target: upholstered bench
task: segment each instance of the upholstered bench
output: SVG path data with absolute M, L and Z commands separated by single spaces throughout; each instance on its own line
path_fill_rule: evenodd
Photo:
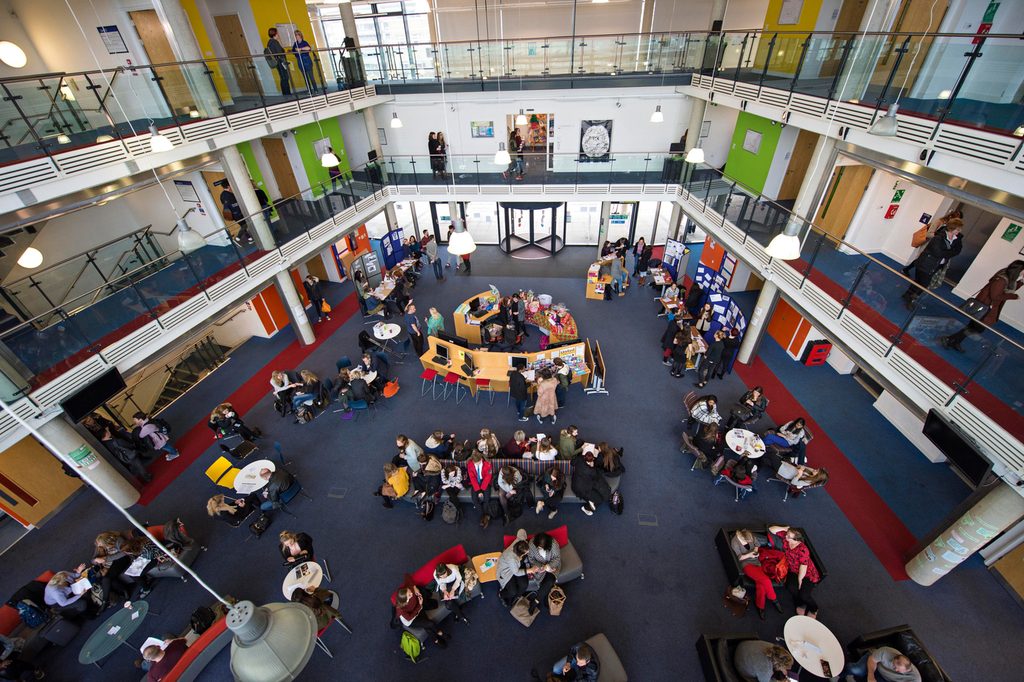
M 563 525 L 547 532 L 560 545 L 561 567 L 557 579 L 557 584 L 564 584 L 579 578 L 584 578 L 582 560 L 575 548 L 569 540 L 567 526 Z M 516 535 L 503 535 L 503 548 L 508 548 L 516 539 Z M 529 535 L 527 539 L 532 539 L 533 535 Z
M 441 563 L 453 564 L 463 568 L 472 567 L 469 557 L 462 544 L 453 547 L 439 554 L 409 575 L 406 582 L 410 582 L 418 587 L 426 587 L 434 584 L 434 571 L 437 565 Z M 450 610 L 440 602 L 438 607 L 427 612 L 427 616 L 432 622 L 439 623 L 450 614 Z M 459 601 L 460 605 L 483 595 L 479 581 L 472 590 L 464 591 Z M 426 639 L 426 632 L 419 628 L 405 628 L 422 641 Z M 397 590 L 391 596 L 392 605 L 397 604 Z

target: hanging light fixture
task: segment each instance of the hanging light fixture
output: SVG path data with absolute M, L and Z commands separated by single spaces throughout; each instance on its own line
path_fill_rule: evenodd
M 653 123 L 662 123 L 664 120 L 664 115 L 661 109 L 661 105 L 657 105 L 655 111 L 651 113 L 650 122 Z
M 27 57 L 23 49 L 13 42 L 7 41 L 0 41 L 0 61 L 12 68 L 23 68 L 27 63 Z
M 325 168 L 332 168 L 341 164 L 340 160 L 336 154 L 329 148 L 321 157 L 321 165 Z
M 465 255 L 471 253 L 477 249 L 476 245 L 472 237 L 465 226 L 465 222 L 461 218 L 455 217 L 452 222 L 455 230 L 449 238 L 448 249 L 449 253 L 459 256 Z
M 316 646 L 317 621 L 311 609 L 300 604 L 290 603 L 284 604 L 280 603 L 258 606 L 249 601 L 241 601 L 227 613 L 227 626 L 234 634 L 231 646 L 230 668 L 236 680 L 248 682 L 278 682 L 296 679 L 308 663 Z
M 112 141 L 114 138 L 110 135 L 106 134 L 102 134 L 97 136 L 96 143 L 102 143 Z
M 397 112 L 393 112 L 393 117 L 390 122 L 390 127 L 393 129 L 402 128 L 403 124 Z
M 774 237 L 769 244 L 766 251 L 772 258 L 780 260 L 794 260 L 800 258 L 800 243 L 799 234 L 801 226 L 801 221 L 794 219 L 790 219 L 782 233 Z
M 167 137 L 160 133 L 154 122 L 149 124 L 149 131 L 151 135 L 150 142 L 150 152 L 163 152 L 173 150 L 173 145 Z
M 886 113 L 872 124 L 868 130 L 870 134 L 883 137 L 895 137 L 898 130 L 898 121 L 897 117 L 898 103 L 891 104 Z
M 695 147 L 687 152 L 685 159 L 686 163 L 697 164 L 705 163 L 705 157 L 703 149 L 699 147 Z
M 22 253 L 17 262 L 20 267 L 27 269 L 33 269 L 39 267 L 43 261 L 42 253 L 37 249 L 30 246 Z
M 59 144 L 69 144 L 71 141 L 70 137 L 65 133 L 62 132 L 57 135 L 56 140 Z
M 515 125 L 525 125 L 528 123 L 527 118 L 524 112 L 524 109 L 521 108 L 518 114 L 515 119 Z
M 189 226 L 185 217 L 181 217 L 177 222 L 176 236 L 179 249 L 182 253 L 190 253 L 199 249 L 206 245 L 207 243 L 204 237 Z
M 494 160 L 494 164 L 501 166 L 508 166 L 511 162 L 511 158 L 504 142 L 500 142 L 498 151 L 495 153 Z

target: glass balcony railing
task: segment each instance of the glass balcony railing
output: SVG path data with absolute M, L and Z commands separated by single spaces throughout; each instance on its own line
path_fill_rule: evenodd
M 393 86 L 483 82 L 500 79 L 550 79 L 554 85 L 567 80 L 651 76 L 646 82 L 660 85 L 665 77 L 696 73 L 856 104 L 881 112 L 897 101 L 903 113 L 1009 135 L 1024 136 L 1023 70 L 1019 69 L 1020 38 L 1012 35 L 803 33 L 750 31 L 718 33 L 676 32 L 374 46 L 361 50 L 324 49 L 312 52 L 308 70 L 290 54 L 281 70 L 270 65 L 264 55 L 116 68 L 111 70 L 37 75 L 0 79 L 0 164 L 52 155 L 98 143 L 125 140 L 147 133 L 151 123 L 164 131 L 195 121 L 370 84 Z

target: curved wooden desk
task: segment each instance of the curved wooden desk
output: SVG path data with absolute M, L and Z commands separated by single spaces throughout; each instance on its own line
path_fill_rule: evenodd
M 475 299 L 482 298 L 482 306 L 493 294 L 492 290 L 487 290 L 471 297 L 456 307 L 453 315 L 455 335 L 467 339 L 471 344 L 479 345 L 483 344 L 481 330 L 488 320 L 499 313 L 498 299 L 494 301 L 493 308 L 477 317 L 470 313 L 470 303 Z

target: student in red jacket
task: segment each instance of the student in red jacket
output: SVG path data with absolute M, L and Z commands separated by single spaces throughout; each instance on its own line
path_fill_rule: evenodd
M 485 460 L 479 450 L 474 449 L 470 460 L 467 464 L 467 473 L 471 488 L 474 504 L 480 507 L 482 516 L 486 516 L 486 510 L 483 505 L 491 498 L 492 466 L 490 461 Z

